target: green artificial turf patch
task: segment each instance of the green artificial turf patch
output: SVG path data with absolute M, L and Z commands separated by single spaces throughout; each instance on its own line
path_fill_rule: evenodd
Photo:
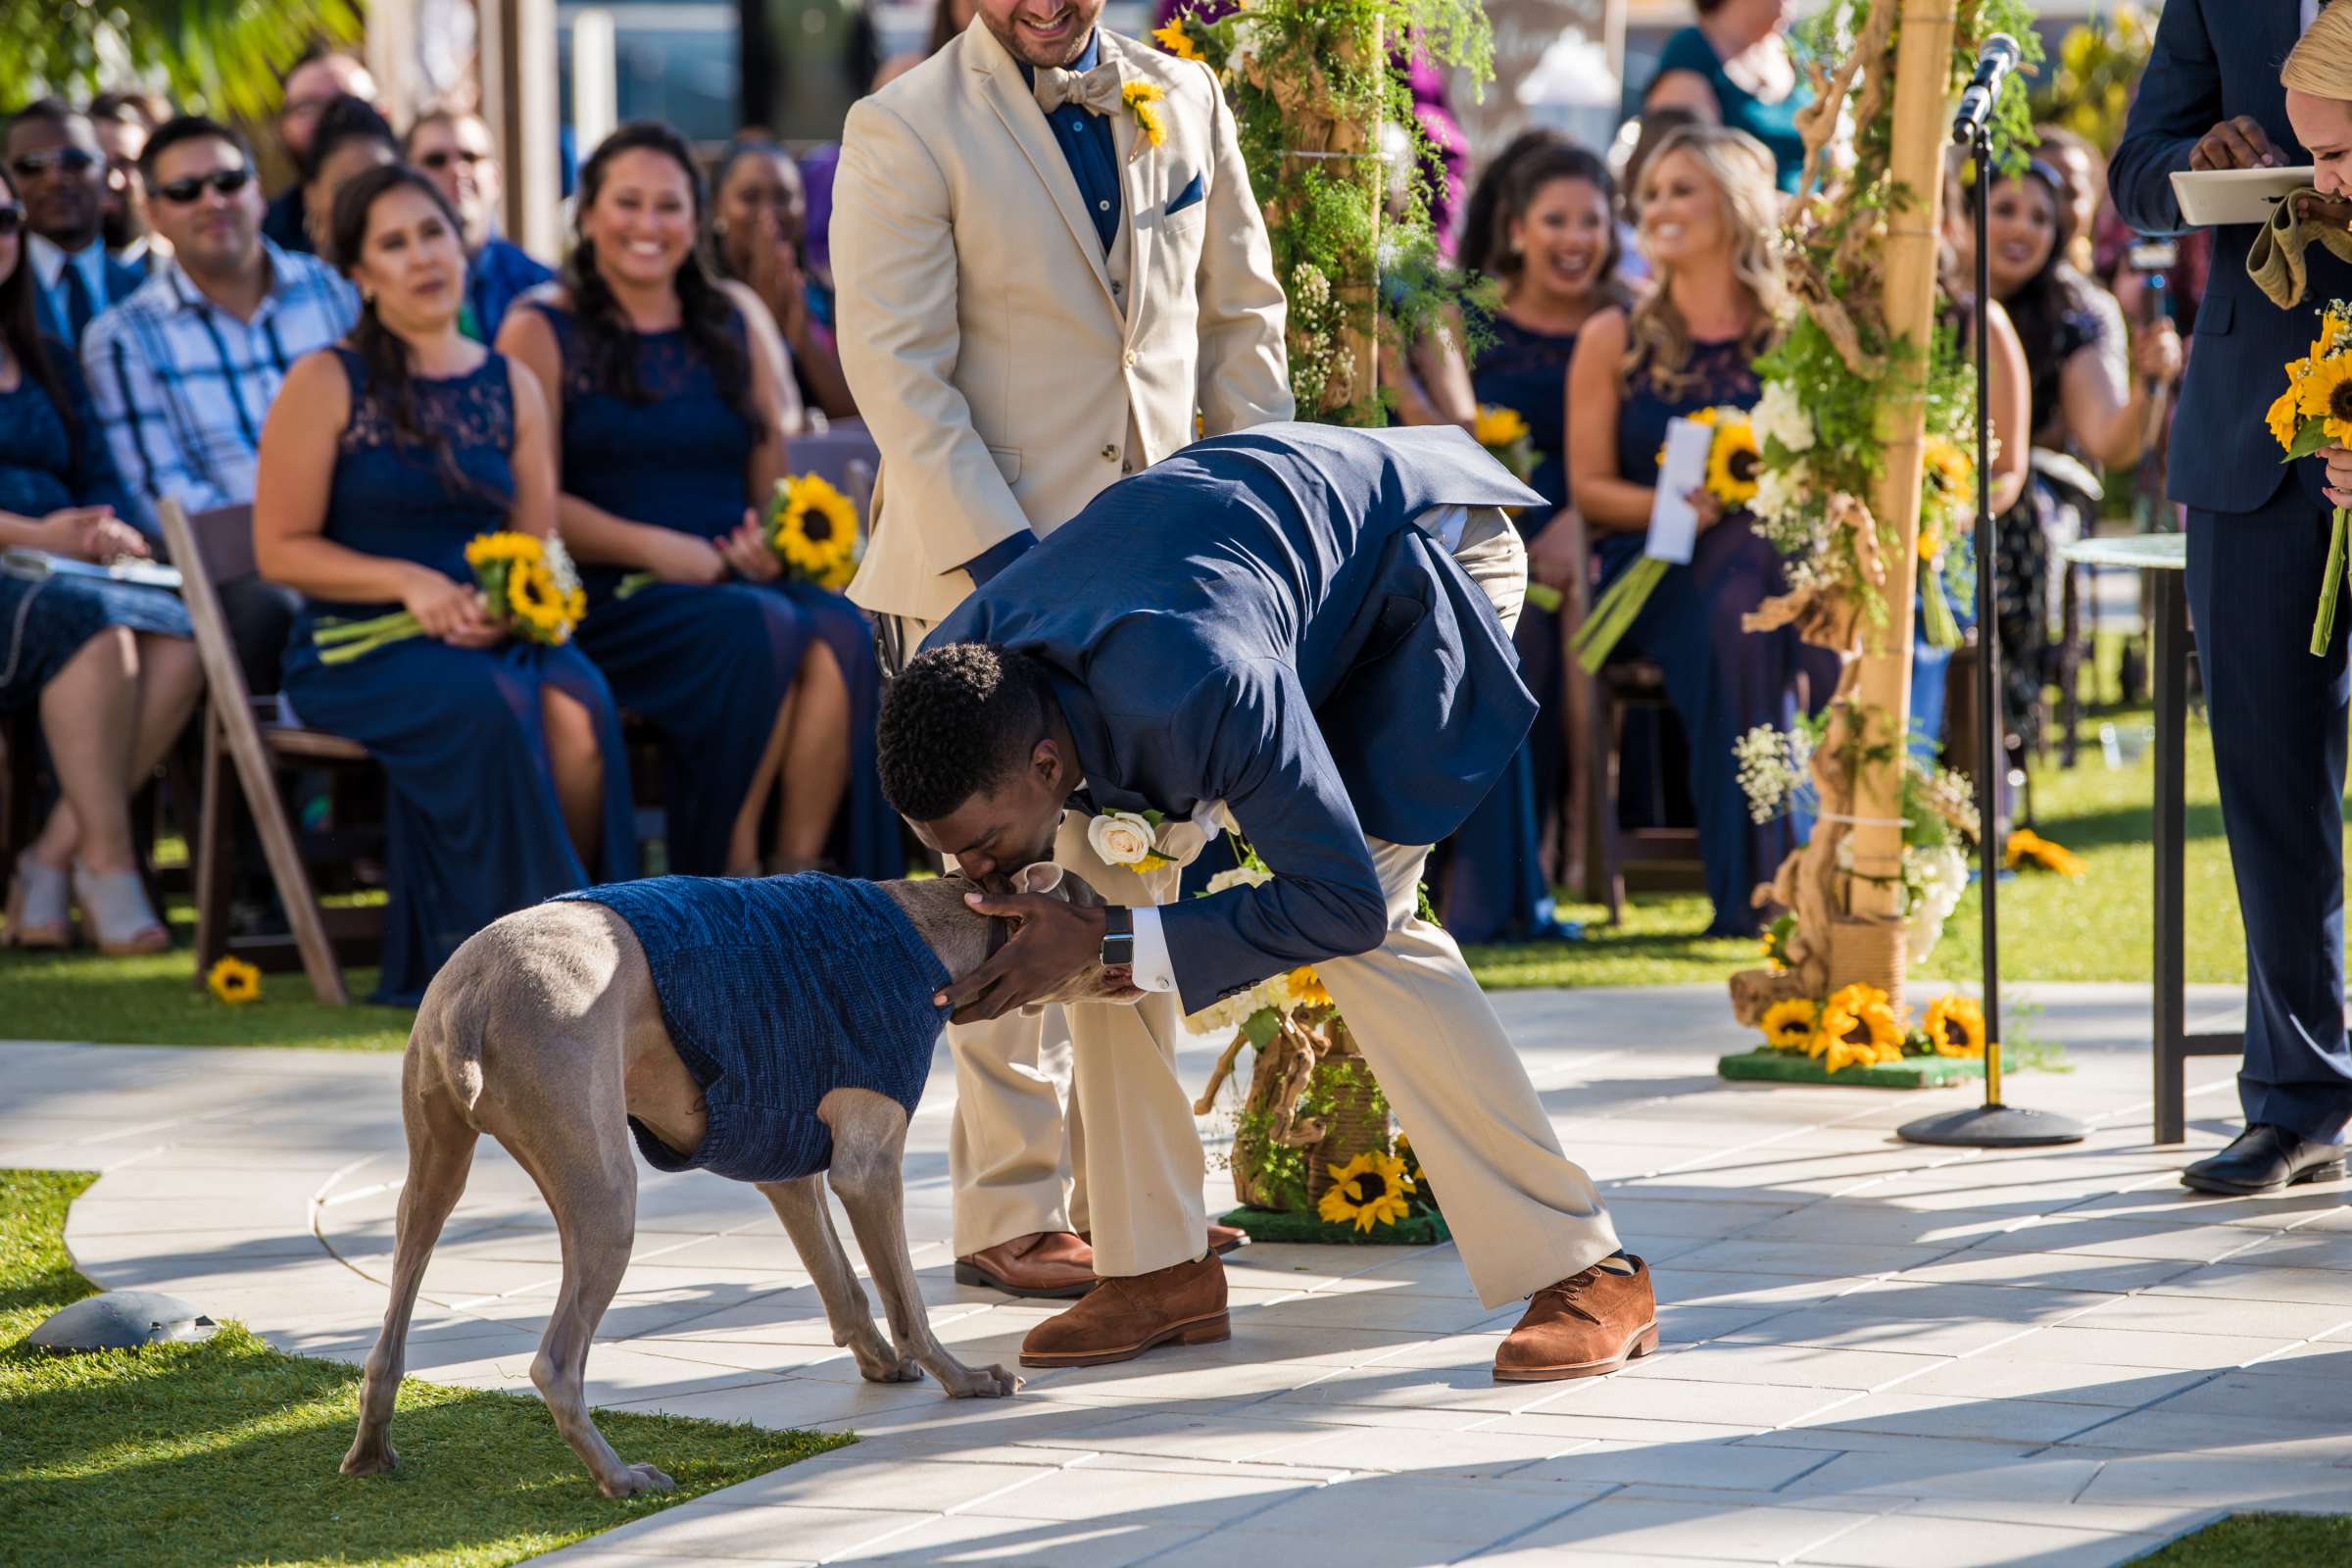
M 1451 1233 L 1442 1214 L 1431 1211 L 1416 1212 L 1395 1223 L 1360 1231 L 1352 1222 L 1344 1224 L 1327 1221 L 1315 1214 L 1242 1206 L 1223 1215 L 1217 1223 L 1240 1228 L 1254 1242 L 1351 1245 L 1430 1246 L 1449 1241 Z
M 2138 1560 L 2139 1568 L 2336 1568 L 2352 1559 L 2352 1515 L 2315 1515 L 2249 1513 L 2221 1520 Z
M 1904 1057 L 1901 1061 L 1847 1067 L 1831 1074 L 1822 1060 L 1801 1054 L 1762 1048 L 1753 1051 L 1727 1054 L 1719 1058 L 1719 1073 L 1726 1079 L 1835 1085 L 1844 1087 L 1907 1090 L 1941 1087 L 1964 1080 L 1984 1077 L 1982 1060 L 1936 1056 Z
M 357 1423 L 358 1367 L 281 1353 L 232 1322 L 206 1342 L 61 1357 L 23 1345 L 24 1335 L 52 1313 L 94 1290 L 73 1267 L 61 1239 L 68 1203 L 95 1178 L 87 1174 L 0 1170 L 0 1552 L 8 1565 L 423 1564 L 486 1568 L 509 1564 L 853 1441 L 840 1435 L 780 1431 L 657 1415 L 598 1412 L 595 1421 L 627 1461 L 657 1465 L 679 1484 L 672 1494 L 604 1499 L 537 1398 L 405 1382 L 392 1429 L 401 1466 L 387 1477 L 346 1478 L 337 1469 Z

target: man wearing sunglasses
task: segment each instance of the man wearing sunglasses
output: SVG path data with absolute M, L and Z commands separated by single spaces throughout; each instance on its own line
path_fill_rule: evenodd
M 501 172 L 488 126 L 478 115 L 437 109 L 419 117 L 410 128 L 403 149 L 407 161 L 424 172 L 441 191 L 459 217 L 468 263 L 461 329 L 479 342 L 492 342 L 513 300 L 556 275 L 551 269 L 497 233 L 497 216 L 502 190 Z
M 11 120 L 0 151 L 23 205 L 31 235 L 29 253 L 38 286 L 42 331 L 76 349 L 96 317 L 132 293 L 146 277 L 140 267 L 111 259 L 104 240 L 106 160 L 89 117 L 56 99 L 42 99 L 24 109 Z
M 91 330 L 81 348 L 93 398 L 123 482 L 143 514 L 131 520 L 152 533 L 154 506 L 169 496 L 192 513 L 252 503 L 260 429 L 287 371 L 297 360 L 339 339 L 358 318 L 358 299 L 350 284 L 314 257 L 289 254 L 261 236 L 263 201 L 249 149 L 235 131 L 209 120 L 184 116 L 160 127 L 141 153 L 151 222 L 172 248 L 172 260 Z M 250 685 L 259 693 L 278 690 L 278 660 L 300 601 L 284 588 L 252 578 L 223 591 L 223 608 Z

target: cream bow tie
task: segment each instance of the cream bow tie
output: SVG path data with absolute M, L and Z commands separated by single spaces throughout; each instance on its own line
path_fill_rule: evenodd
M 1049 115 L 1065 104 L 1074 104 L 1097 116 L 1108 115 L 1121 106 L 1122 83 L 1115 64 L 1107 61 L 1083 74 L 1056 68 L 1040 68 L 1035 71 L 1034 95 L 1041 109 Z

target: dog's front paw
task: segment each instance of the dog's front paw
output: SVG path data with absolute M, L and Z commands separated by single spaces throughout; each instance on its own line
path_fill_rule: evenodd
M 599 1491 L 609 1498 L 621 1498 L 649 1492 L 666 1493 L 675 1490 L 675 1482 L 662 1471 L 649 1464 L 625 1464 L 611 1477 L 599 1481 Z
M 903 1383 L 920 1381 L 923 1369 L 912 1357 L 902 1353 L 877 1334 L 870 1340 L 863 1340 L 851 1344 L 851 1348 L 864 1380 L 879 1383 Z
M 953 1398 L 994 1398 L 1009 1396 L 1022 1386 L 1022 1379 L 999 1364 L 977 1368 L 956 1364 L 941 1373 L 941 1383 Z

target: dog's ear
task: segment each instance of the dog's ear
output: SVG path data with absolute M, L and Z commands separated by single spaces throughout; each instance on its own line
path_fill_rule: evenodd
M 1062 868 L 1051 862 L 1037 862 L 1022 868 L 1015 879 L 1019 892 L 1044 896 L 1053 894 L 1061 886 L 1064 874 Z

